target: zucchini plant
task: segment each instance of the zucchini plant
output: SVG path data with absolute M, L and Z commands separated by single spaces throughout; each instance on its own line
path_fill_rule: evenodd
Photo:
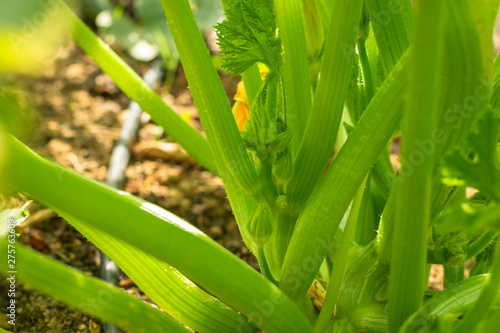
M 104 283 L 70 269 L 24 247 L 17 246 L 17 278 L 77 308 L 133 332 L 233 332 L 494 332 L 500 326 L 500 243 L 495 240 L 500 227 L 500 187 L 499 132 L 500 60 L 494 60 L 492 36 L 499 0 L 416 0 L 350 0 L 221 0 L 227 18 L 216 26 L 225 70 L 242 77 L 247 104 L 244 117 L 235 118 L 194 17 L 188 0 L 161 0 L 206 136 L 206 138 L 183 121 L 60 0 L 51 0 L 65 16 L 70 35 L 114 81 L 205 168 L 221 177 L 245 244 L 258 259 L 262 273 L 256 271 L 188 223 L 157 206 L 84 177 L 40 157 L 5 130 L 0 137 L 2 188 L 7 194 L 19 192 L 52 208 L 111 258 L 165 313 L 145 305 Z M 430 264 L 444 265 L 444 291 L 427 289 Z M 395 172 L 389 156 L 396 138 L 401 138 L 400 168 Z M 0 271 L 8 276 L 6 260 L 1 259 Z M 464 269 L 467 262 L 475 262 L 470 272 Z M 263 80 L 258 66 L 267 66 Z M 3 238 L 2 247 L 7 247 L 10 238 Z

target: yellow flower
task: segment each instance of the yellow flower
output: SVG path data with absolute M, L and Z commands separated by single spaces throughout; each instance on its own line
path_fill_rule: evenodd
M 243 81 L 240 81 L 237 86 L 237 91 L 234 97 L 235 103 L 233 106 L 232 111 L 239 130 L 244 131 L 246 123 L 248 120 L 250 113 L 250 109 L 246 92 L 245 87 Z M 264 82 L 265 77 L 268 72 L 267 67 L 263 66 L 259 66 L 261 77 Z
M 243 81 L 240 81 L 237 86 L 237 91 L 234 97 L 235 103 L 232 110 L 233 114 L 239 130 L 242 131 L 245 129 L 245 125 L 247 121 L 249 116 L 250 110 L 246 93 Z

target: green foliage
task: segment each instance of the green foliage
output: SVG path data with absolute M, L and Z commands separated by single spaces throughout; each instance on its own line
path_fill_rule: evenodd
M 282 62 L 281 57 L 281 42 L 276 36 L 276 21 L 274 13 L 272 0 L 230 0 L 224 11 L 226 15 L 226 20 L 216 26 L 218 35 L 218 42 L 223 54 L 223 67 L 235 75 L 242 73 L 255 63 L 260 62 L 264 63 L 272 70 L 279 70 Z
M 499 0 L 420 0 L 415 11 L 411 0 L 363 0 L 341 1 L 319 0 L 222 0 L 227 19 L 216 26 L 225 69 L 243 78 L 251 112 L 242 134 L 237 128 L 222 85 L 196 21 L 196 8 L 187 0 L 161 0 L 206 137 L 185 123 L 112 51 L 85 26 L 61 0 L 55 0 L 69 23 L 66 30 L 128 96 L 137 101 L 165 131 L 213 173 L 221 176 L 244 242 L 258 259 L 262 275 L 183 220 L 154 205 L 75 174 L 40 157 L 9 134 L 1 133 L 0 186 L 8 193 L 19 192 L 54 209 L 109 256 L 170 316 L 144 305 L 115 289 L 20 248 L 25 260 L 20 279 L 74 306 L 85 296 L 103 287 L 118 298 L 103 311 L 83 310 L 133 331 L 185 331 L 184 325 L 198 332 L 439 332 L 468 332 L 494 327 L 499 320 L 500 243 L 495 240 L 500 229 L 499 91 L 500 59 L 493 63 L 491 34 Z M 444 265 L 447 279 L 444 291 L 427 290 L 429 263 Z M 402 136 L 399 170 L 395 173 L 388 156 L 395 134 Z M 140 17 L 158 18 L 158 10 L 144 4 Z M 265 64 L 270 69 L 263 84 L 257 64 Z M 465 263 L 476 258 L 469 278 L 464 278 Z M 0 101 L 0 108 L 10 111 L 19 107 L 12 102 Z M 3 211 L 0 216 L 1 227 L 15 211 Z M 466 197 L 466 186 L 479 190 L 473 197 Z M 55 272 L 55 283 L 47 272 Z
M 468 236 L 465 232 L 461 232 L 443 233 L 435 232 L 433 235 L 434 249 L 435 257 L 441 262 L 448 266 L 456 267 L 465 265 L 467 258 L 467 248 L 469 240 Z
M 21 245 L 16 245 L 16 251 L 17 261 L 16 265 L 17 271 L 17 278 L 46 293 L 50 293 L 55 298 L 78 308 L 87 313 L 98 316 L 104 320 L 115 323 L 126 330 L 136 332 L 157 332 L 163 330 L 170 332 L 188 333 L 188 330 L 166 314 L 156 310 L 139 299 L 128 294 L 116 287 L 95 278 L 86 275 L 51 259 Z M 0 265 L 0 273 L 8 275 L 7 261 L 3 261 Z M 6 240 L 0 240 L 0 247 L 4 249 L 7 245 Z
M 248 226 L 250 234 L 257 245 L 261 246 L 265 244 L 269 238 L 272 233 L 273 229 L 272 220 L 272 216 L 269 207 L 262 201 L 258 206 L 251 219 Z
M 445 168 L 443 172 L 444 182 L 450 185 L 467 185 L 479 189 L 499 203 L 500 199 L 500 159 L 497 151 L 499 132 L 499 122 L 490 109 L 482 115 L 474 129 L 470 133 L 467 139 L 467 149 L 456 149 L 445 157 L 444 164 Z
M 14 231 L 16 226 L 17 226 L 21 223 L 28 218 L 29 214 L 27 208 L 30 202 L 27 202 L 22 208 L 16 209 L 5 209 L 0 212 L 0 240 L 5 238 Z M 18 234 L 14 234 L 15 238 L 17 239 Z M 13 236 L 9 236 L 10 239 Z

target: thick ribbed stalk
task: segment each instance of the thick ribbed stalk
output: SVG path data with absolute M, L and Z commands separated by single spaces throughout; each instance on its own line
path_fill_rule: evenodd
M 333 266 L 332 273 L 330 278 L 326 296 L 324 303 L 315 326 L 316 333 L 324 333 L 334 310 L 346 268 L 347 262 L 347 256 L 350 244 L 356 229 L 356 223 L 358 219 L 359 212 L 365 189 L 367 178 L 365 178 L 358 191 L 353 201 L 349 217 L 343 232 L 341 240 L 333 261 Z
M 219 173 L 229 173 L 239 185 L 251 194 L 259 194 L 265 190 L 258 178 L 253 161 L 247 153 L 241 136 L 233 117 L 230 107 L 223 88 L 213 64 L 200 31 L 199 31 L 188 1 L 184 0 L 162 0 L 162 4 L 182 62 L 194 101 L 219 169 Z
M 411 0 L 366 0 L 365 3 L 368 9 L 373 30 L 375 34 L 381 58 L 387 73 L 391 71 L 400 58 L 410 45 L 414 16 L 412 2 Z
M 316 186 L 322 175 L 330 158 L 336 138 L 347 94 L 358 31 L 359 22 L 361 15 L 362 1 L 358 0 L 351 1 L 335 1 L 332 12 L 330 32 L 327 36 L 320 74 L 314 100 L 307 124 L 306 131 L 294 164 L 295 171 L 294 176 L 288 186 L 289 203 L 292 210 L 296 210 L 298 205 L 304 204 Z
M 426 142 L 421 142 L 421 151 L 426 154 L 431 153 L 435 155 L 434 162 L 439 161 L 446 147 L 454 147 L 464 136 L 465 131 L 469 130 L 472 123 L 470 118 L 464 122 L 467 112 L 463 113 L 464 107 L 472 96 L 479 102 L 477 110 L 481 109 L 480 104 L 485 103 L 488 95 L 489 85 L 481 79 L 489 76 L 486 66 L 481 65 L 483 56 L 490 54 L 487 48 L 482 49 L 480 41 L 487 38 L 491 44 L 491 36 L 486 29 L 476 27 L 473 17 L 474 12 L 469 7 L 468 1 L 462 0 L 447 5 L 449 9 L 445 25 L 445 47 L 442 77 L 443 85 L 440 89 L 441 101 L 441 118 L 435 138 Z M 379 230 L 379 252 L 383 260 L 389 260 L 392 246 L 392 236 L 395 211 L 394 206 L 395 198 L 399 197 L 399 187 L 397 183 L 395 188 L 389 199 L 384 211 Z M 439 183 L 435 185 L 432 202 L 440 203 L 448 196 L 450 189 Z M 440 213 L 441 208 L 431 214 Z M 471 112 L 470 116 L 478 112 Z M 457 53 L 463 56 L 456 57 Z
M 283 77 L 287 122 L 293 133 L 291 144 L 291 148 L 292 156 L 295 156 L 297 152 L 304 133 L 309 111 L 311 107 L 311 88 L 310 84 L 307 48 L 302 10 L 300 1 L 280 0 L 275 0 L 276 11 L 280 37 L 283 45 Z
M 308 202 L 298 221 L 287 252 L 285 257 L 280 288 L 295 301 L 299 301 L 309 288 L 326 254 L 330 244 L 347 208 L 364 178 L 383 149 L 401 120 L 404 101 L 402 97 L 406 88 L 406 74 L 409 56 L 405 55 L 387 78 L 374 97 L 350 135 L 337 156 L 332 163 Z
M 325 31 L 324 26 L 325 22 L 323 22 L 320 13 L 320 9 L 316 0 L 301 0 L 304 15 L 306 39 L 307 45 L 307 51 L 310 63 L 309 68 L 310 77 L 311 81 L 311 85 L 315 86 L 316 85 L 321 64 L 321 53 L 325 39 Z
M 456 267 L 451 267 L 445 266 L 444 269 L 444 289 L 448 289 L 452 287 L 464 279 L 464 266 Z
M 397 332 L 406 319 L 422 305 L 426 274 L 426 256 L 427 234 L 430 218 L 433 161 L 432 154 L 426 155 L 419 151 L 421 143 L 432 140 L 437 121 L 439 94 L 438 86 L 441 70 L 441 54 L 444 5 L 442 1 L 428 0 L 421 0 L 418 4 L 416 23 L 415 42 L 410 65 L 409 98 L 403 123 L 402 170 L 413 168 L 413 172 L 399 174 L 400 192 L 396 202 L 396 221 L 393 241 L 389 293 L 389 332 Z
M 287 214 L 291 217 L 287 219 L 293 225 L 285 224 L 277 224 L 278 228 L 275 232 L 280 234 L 275 236 L 279 239 L 280 248 L 274 258 L 278 260 L 273 267 L 281 267 L 295 221 L 300 210 L 300 205 L 303 205 L 314 189 L 325 169 L 332 152 L 341 117 L 350 77 L 350 71 L 357 34 L 357 29 L 361 13 L 362 1 L 356 0 L 349 2 L 338 1 L 333 11 L 335 20 L 332 21 L 331 34 L 327 37 L 321 72 L 321 78 L 316 89 L 315 100 L 308 121 L 304 137 L 294 164 L 295 171 L 292 179 L 288 185 L 287 194 L 288 199 Z M 282 274 L 278 274 L 277 279 Z

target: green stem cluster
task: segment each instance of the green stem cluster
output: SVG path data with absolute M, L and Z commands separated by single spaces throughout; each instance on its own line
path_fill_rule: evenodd
M 402 170 L 414 169 L 408 174 L 399 173 L 400 192 L 396 202 L 396 221 L 394 229 L 389 290 L 389 332 L 397 332 L 407 317 L 420 308 L 426 283 L 426 259 L 427 235 L 430 219 L 433 161 L 432 156 L 423 156 L 415 166 L 414 154 L 419 151 L 421 142 L 432 140 L 437 121 L 439 88 L 438 83 L 441 67 L 442 35 L 444 5 L 441 1 L 423 0 L 418 3 L 418 11 L 416 21 L 416 30 L 410 67 L 409 88 L 409 98 L 403 123 Z

